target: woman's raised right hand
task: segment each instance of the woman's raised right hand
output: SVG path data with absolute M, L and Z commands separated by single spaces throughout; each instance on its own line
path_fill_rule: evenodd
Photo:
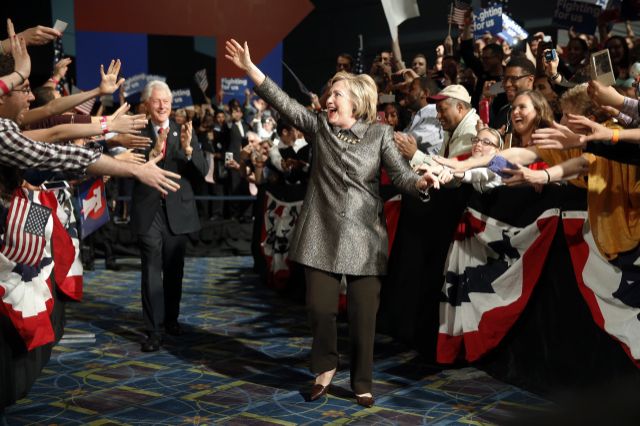
M 246 71 L 250 68 L 253 64 L 251 60 L 249 49 L 247 42 L 246 41 L 242 47 L 236 40 L 233 39 L 226 41 L 226 52 L 225 57 L 231 61 L 239 68 Z

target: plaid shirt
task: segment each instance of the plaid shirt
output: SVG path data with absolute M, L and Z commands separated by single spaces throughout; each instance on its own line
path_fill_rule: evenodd
M 73 145 L 57 145 L 34 141 L 21 134 L 18 125 L 10 119 L 0 118 L 0 164 L 25 169 L 33 168 L 41 170 L 62 171 L 70 171 L 84 174 L 86 168 L 100 158 L 101 152 Z

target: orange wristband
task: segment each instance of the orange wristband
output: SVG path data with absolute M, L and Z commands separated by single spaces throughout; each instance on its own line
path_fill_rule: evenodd
M 614 144 L 618 143 L 619 141 L 619 134 L 620 130 L 618 129 L 613 129 L 613 135 L 612 133 L 611 143 Z

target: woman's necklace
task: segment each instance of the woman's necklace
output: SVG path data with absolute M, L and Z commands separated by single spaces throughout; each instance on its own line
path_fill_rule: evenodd
M 348 130 L 339 130 L 336 135 L 339 139 L 343 141 L 353 145 L 358 144 L 361 140 L 361 139 L 353 137 L 352 137 L 347 134 Z

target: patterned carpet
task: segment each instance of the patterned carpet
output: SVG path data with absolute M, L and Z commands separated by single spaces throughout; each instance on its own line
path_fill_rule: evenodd
M 193 425 L 214 424 L 247 425 L 340 424 L 462 424 L 466 425 L 499 424 L 510 421 L 519 411 L 538 412 L 548 406 L 546 400 L 498 381 L 473 368 L 441 370 L 422 362 L 419 355 L 384 336 L 377 336 L 374 393 L 377 399 L 375 408 L 365 409 L 355 404 L 349 386 L 347 360 L 345 356 L 329 396 L 314 403 L 305 402 L 305 393 L 312 381 L 306 363 L 310 344 L 304 309 L 263 287 L 251 271 L 252 259 L 245 257 L 191 258 L 187 261 L 181 320 L 187 332 L 184 336 L 166 339 L 161 351 L 149 354 L 139 352 L 142 329 L 137 260 L 121 260 L 124 269 L 116 272 L 97 269 L 85 275 L 85 302 L 68 307 L 66 337 L 95 333 L 95 342 L 63 342 L 54 349 L 53 356 L 27 398 L 7 410 L 0 424 L 91 425 Z M 342 354 L 347 342 L 341 339 Z

